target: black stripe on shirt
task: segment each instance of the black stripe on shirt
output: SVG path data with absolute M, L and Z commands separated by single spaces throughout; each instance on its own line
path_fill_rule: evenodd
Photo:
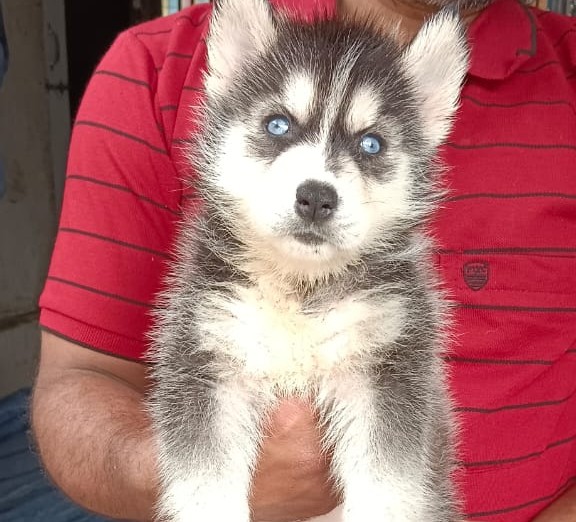
M 176 18 L 177 21 L 183 20 L 187 20 L 194 27 L 200 27 L 205 21 L 208 15 L 208 13 L 207 13 L 198 20 L 197 21 L 193 18 L 189 16 L 185 15 L 181 15 Z
M 561 399 L 547 401 L 507 405 L 494 408 L 464 407 L 459 407 L 455 408 L 456 411 L 461 412 L 474 413 L 489 414 L 498 413 L 503 411 L 507 411 L 524 409 L 541 408 L 555 406 L 568 402 L 576 393 L 576 391 Z
M 88 126 L 98 128 L 106 131 L 126 138 L 139 143 L 143 144 L 151 150 L 159 153 L 164 155 L 168 154 L 164 149 L 156 146 L 141 138 L 120 130 L 101 123 L 87 120 L 80 120 L 75 122 L 75 126 Z
M 183 59 L 191 59 L 195 56 L 192 54 L 183 53 L 175 52 L 170 52 L 165 55 L 165 59 L 163 63 L 160 65 L 156 66 L 156 71 L 159 73 L 163 68 L 166 62 L 166 59 L 170 58 Z
M 572 307 L 533 307 L 517 306 L 495 305 L 487 305 L 463 303 L 456 306 L 461 309 L 480 310 L 502 311 L 521 312 L 546 313 L 576 313 L 576 308 Z
M 166 59 L 170 58 L 183 59 L 192 59 L 194 55 L 192 54 L 183 53 L 175 52 L 170 52 L 165 55 L 165 59 L 163 63 L 160 65 L 156 66 L 156 70 L 158 73 L 163 70 L 164 66 L 166 62 Z
M 549 360 L 527 359 L 529 360 L 500 359 L 469 358 L 456 356 L 448 356 L 443 359 L 449 363 L 453 362 L 475 364 L 498 365 L 553 365 L 555 361 Z
M 469 468 L 480 467 L 487 467 L 503 465 L 521 461 L 540 456 L 550 449 L 558 447 L 576 440 L 576 435 L 557 441 L 551 443 L 546 446 L 545 449 L 520 456 L 503 459 L 484 461 L 460 462 L 461 466 Z
M 145 87 L 150 89 L 150 84 L 142 80 L 134 78 L 112 71 L 108 70 L 101 69 L 96 71 L 95 71 L 94 75 L 104 75 L 109 76 L 128 82 Z
M 538 359 L 516 359 L 470 358 L 452 355 L 443 357 L 443 360 L 448 363 L 463 363 L 484 365 L 482 364 L 491 365 L 527 365 L 525 366 L 534 365 L 549 366 L 555 364 L 556 360 Z M 569 354 L 576 353 L 576 349 L 569 349 L 558 355 L 563 356 Z
M 549 254 L 576 253 L 576 247 L 502 247 L 500 248 L 468 249 L 460 250 L 452 250 L 440 249 L 436 251 L 441 254 L 454 254 L 477 255 L 500 254 L 536 254 L 540 253 Z
M 528 19 L 530 24 L 531 30 L 531 37 L 530 48 L 528 49 L 521 48 L 516 51 L 516 55 L 527 55 L 532 57 L 536 54 L 537 46 L 537 26 L 535 18 L 533 12 L 529 9 L 527 5 L 520 3 L 521 7 L 523 8 L 524 12 Z
M 552 65 L 558 65 L 561 63 L 557 60 L 553 60 L 546 62 L 535 67 L 531 69 L 525 69 L 516 71 L 519 73 L 528 74 L 537 72 L 543 69 Z
M 449 202 L 470 199 L 483 198 L 506 199 L 536 198 L 540 197 L 545 198 L 553 198 L 576 199 L 576 194 L 549 192 L 538 192 L 536 193 L 511 193 L 507 194 L 499 193 L 479 193 L 465 194 L 446 198 L 445 201 Z
M 201 18 L 201 19 L 197 21 L 191 17 L 185 15 L 181 15 L 175 18 L 176 22 L 183 20 L 187 21 L 194 27 L 200 27 L 204 22 L 206 18 L 206 15 Z M 152 36 L 171 33 L 175 28 L 171 28 L 169 29 L 153 31 L 140 31 L 132 33 L 135 36 L 141 36 L 139 35 L 148 36 Z
M 528 100 L 510 103 L 505 103 L 485 102 L 483 101 L 468 95 L 463 95 L 461 99 L 467 100 L 476 105 L 489 108 L 514 108 L 526 106 L 552 106 L 561 105 L 568 106 L 576 116 L 576 109 L 570 101 L 566 100 Z
M 567 30 L 562 34 L 554 45 L 554 47 L 555 47 L 559 46 L 562 42 L 568 35 L 572 33 L 576 33 L 576 28 L 572 28 Z
M 118 245 L 124 247 L 152 254 L 166 259 L 170 259 L 170 256 L 164 252 L 155 250 L 145 247 L 118 240 L 87 231 L 66 227 L 61 227 L 58 232 L 76 234 L 86 236 L 102 241 Z
M 192 54 L 185 53 L 181 53 L 173 51 L 174 52 L 170 52 L 165 55 L 166 58 L 175 58 L 188 59 L 192 59 L 194 55 Z
M 519 143 L 512 142 L 478 143 L 469 145 L 459 144 L 450 141 L 447 146 L 452 148 L 465 150 L 493 148 L 516 148 L 529 149 L 552 150 L 561 149 L 576 150 L 576 145 L 570 144 L 541 144 Z
M 74 174 L 69 174 L 66 179 L 69 180 L 76 180 L 95 184 L 128 193 L 145 202 L 155 206 L 176 216 L 180 216 L 181 213 L 172 209 L 164 204 L 156 201 L 146 196 L 140 194 L 123 185 L 115 184 L 96 179 L 91 177 Z
M 467 518 L 492 516 L 511 512 L 523 509 L 531 506 L 535 504 L 545 502 L 555 498 L 558 496 L 571 486 L 573 482 L 576 482 L 576 476 L 569 478 L 569 479 L 553 493 L 518 505 L 491 511 L 469 513 L 465 514 Z
M 54 276 L 48 276 L 47 279 L 52 281 L 71 286 L 77 288 L 99 295 L 130 304 L 142 307 L 148 308 L 152 308 L 152 305 L 149 303 L 139 301 L 115 294 L 103 291 L 90 286 L 84 285 L 73 281 L 58 277 Z
M 171 28 L 169 29 L 153 31 L 142 31 L 134 32 L 133 35 L 137 37 L 140 36 L 152 36 L 171 33 L 173 29 Z

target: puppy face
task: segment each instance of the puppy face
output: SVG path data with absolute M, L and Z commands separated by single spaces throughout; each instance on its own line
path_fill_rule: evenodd
M 337 70 L 328 83 L 313 70 L 301 70 L 286 74 L 277 92 L 261 93 L 257 102 L 223 132 L 222 153 L 216 159 L 214 184 L 236 202 L 242 227 L 237 233 L 259 242 L 259 249 L 266 248 L 281 258 L 320 263 L 353 258 L 411 215 L 412 161 L 401 136 L 401 123 L 397 115 L 393 115 L 373 85 L 346 86 Z
M 283 271 L 332 271 L 361 258 L 362 254 L 394 242 L 395 237 L 417 222 L 428 210 L 434 183 L 430 178 L 429 161 L 446 134 L 464 73 L 466 53 L 458 20 L 445 16 L 426 28 L 408 50 L 399 48 L 394 42 L 377 34 L 366 24 L 335 20 L 306 25 L 273 13 L 262 0 L 226 0 L 216 13 L 208 42 L 207 109 L 199 166 L 207 196 L 226 213 L 235 237 Z M 443 44 L 461 57 L 455 74 L 441 64 L 430 78 L 425 78 L 427 92 L 417 88 L 431 60 L 438 59 Z M 427 84 L 437 81 L 434 90 Z

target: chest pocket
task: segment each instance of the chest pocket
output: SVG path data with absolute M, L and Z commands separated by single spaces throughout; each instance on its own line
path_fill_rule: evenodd
M 482 319 L 488 321 L 478 325 L 468 324 L 468 328 L 459 333 L 465 336 L 468 329 L 473 328 L 475 342 L 468 338 L 465 344 L 459 343 L 459 351 L 463 356 L 482 358 L 492 356 L 496 359 L 532 359 L 553 360 L 563 355 L 565 351 L 576 340 L 576 253 L 541 254 L 537 253 L 455 254 L 439 254 L 437 258 L 441 277 L 449 296 L 456 308 L 456 314 L 468 321 Z M 503 344 L 503 334 L 511 335 L 514 330 L 520 335 L 524 342 L 514 336 L 514 346 Z M 533 342 L 526 344 L 526 338 L 531 338 Z
M 449 364 L 452 389 L 462 428 L 461 457 L 468 473 L 490 473 L 513 467 L 521 467 L 539 459 L 546 459 L 561 447 L 556 442 L 576 437 L 576 287 L 576 255 L 569 252 L 547 253 L 506 252 L 495 254 L 439 254 L 437 258 L 441 278 L 454 304 L 454 338 L 446 356 Z

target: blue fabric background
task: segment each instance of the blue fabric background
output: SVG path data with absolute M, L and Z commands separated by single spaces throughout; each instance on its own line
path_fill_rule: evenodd
M 28 436 L 28 414 L 29 390 L 22 390 L 0 401 L 0 522 L 105 522 L 105 519 L 92 515 L 68 501 L 48 480 L 41 468 Z

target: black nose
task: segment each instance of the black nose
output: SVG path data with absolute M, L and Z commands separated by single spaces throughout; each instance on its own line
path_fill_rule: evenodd
M 295 212 L 303 219 L 310 222 L 319 222 L 324 221 L 331 217 L 338 205 L 338 195 L 335 189 L 329 184 L 311 180 L 303 182 L 297 189 L 296 193 Z

